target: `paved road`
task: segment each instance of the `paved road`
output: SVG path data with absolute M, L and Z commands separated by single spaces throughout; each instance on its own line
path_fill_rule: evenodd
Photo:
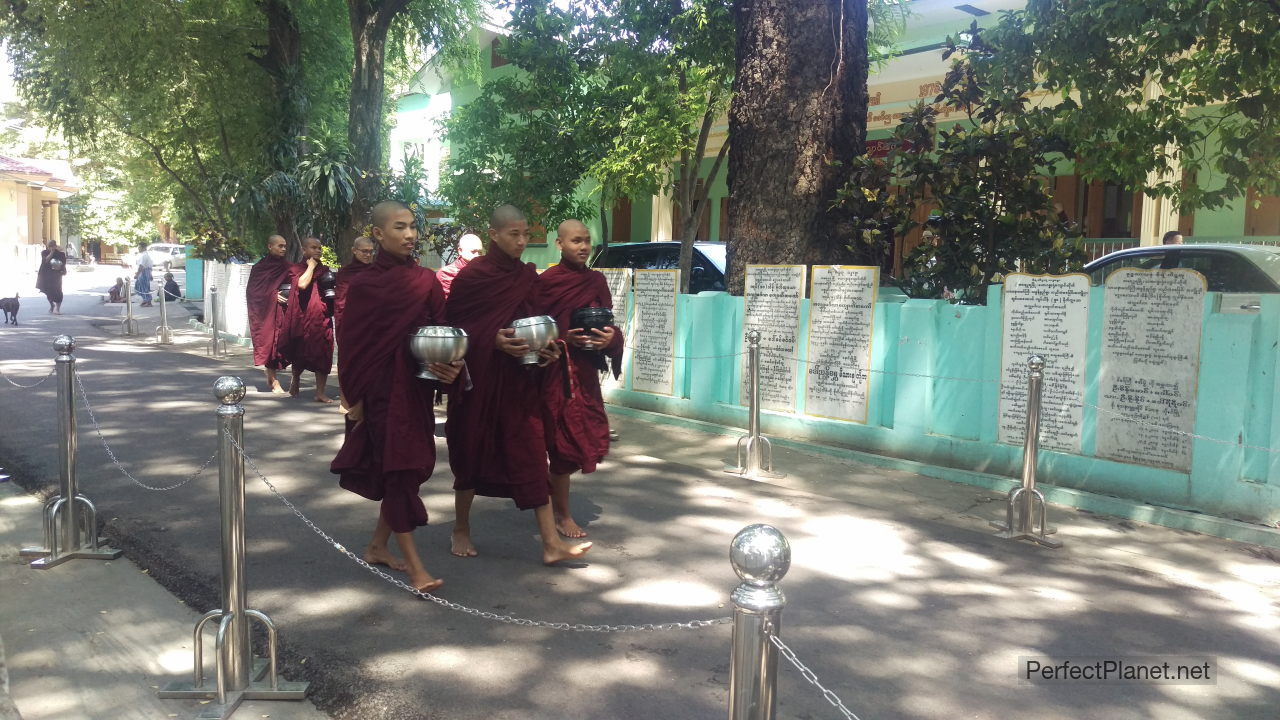
M 586 563 L 572 568 L 542 568 L 531 517 L 498 500 L 478 500 L 474 520 L 482 557 L 465 561 L 446 554 L 453 509 L 443 445 L 437 475 L 423 491 L 433 522 L 417 536 L 429 568 L 448 582 L 440 596 L 484 611 L 555 621 L 616 624 L 669 622 L 727 616 L 727 595 L 736 582 L 725 556 L 732 535 L 749 522 L 772 521 L 790 537 L 794 551 L 783 637 L 860 718 L 1273 718 L 1280 695 L 1280 564 L 1272 550 L 1055 508 L 1066 548 L 1057 552 L 995 540 L 985 524 L 1003 514 L 999 498 L 989 491 L 806 452 L 779 450 L 777 461 L 789 477 L 769 483 L 747 482 L 719 471 L 733 449 L 733 437 L 629 417 L 614 418 L 622 437 L 606 466 L 575 486 L 575 513 L 597 543 Z M 334 717 L 416 719 L 707 718 L 723 716 L 728 677 L 728 627 L 603 635 L 511 626 L 454 612 L 397 591 L 327 546 L 256 479 L 250 479 L 248 513 L 250 604 L 271 614 L 282 630 L 287 678 L 312 680 L 314 703 Z M 135 476 L 155 486 L 176 483 L 194 472 L 214 448 L 212 381 L 221 374 L 242 374 L 259 390 L 247 398 L 247 448 L 263 472 L 320 527 L 350 548 L 362 548 L 374 519 L 375 505 L 340 490 L 326 468 L 340 437 L 341 419 L 332 407 L 269 396 L 242 354 L 220 362 L 201 357 L 197 337 L 170 351 L 119 336 L 115 310 L 73 293 L 62 318 L 24 312 L 22 327 L 0 330 L 0 369 L 19 380 L 35 380 L 50 368 L 50 337 L 61 331 L 78 335 L 80 373 L 109 445 Z M 82 412 L 80 486 L 100 507 L 110 537 L 135 562 L 186 604 L 202 611 L 216 604 L 218 561 L 216 474 L 209 472 L 173 492 L 148 492 L 115 469 Z M 1016 671 L 1019 656 L 1167 656 L 1213 656 L 1220 674 L 1214 685 L 1103 685 L 1019 683 Z M 19 390 L 0 386 L 0 462 L 29 487 L 56 477 L 51 390 Z M 788 668 L 780 679 L 780 718 L 833 718 L 838 713 Z M 10 650 L 23 622 L 6 613 L 0 623 Z M 12 681 L 21 708 L 24 667 L 12 662 Z M 35 597 L 31 611 L 56 599 Z M 0 505 L 0 515 L 30 509 Z M 91 575 L 73 566 L 51 571 Z M 110 587 L 85 588 L 109 597 Z

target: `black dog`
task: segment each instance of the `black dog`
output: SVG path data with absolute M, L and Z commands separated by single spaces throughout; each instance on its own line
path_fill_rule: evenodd
M 11 324 L 18 325 L 17 317 L 20 307 L 19 297 L 16 293 L 14 297 L 8 298 L 0 298 L 0 311 L 3 311 L 5 318 L 5 324 Z

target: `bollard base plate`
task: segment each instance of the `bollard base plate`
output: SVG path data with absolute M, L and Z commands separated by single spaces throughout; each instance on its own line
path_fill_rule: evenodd
M 227 692 L 225 704 L 216 704 L 216 691 L 213 687 L 193 688 L 191 681 L 170 684 L 156 694 L 163 699 L 182 699 L 215 700 L 207 705 L 201 707 L 200 712 L 193 716 L 196 720 L 228 720 L 244 700 L 289 701 L 303 701 L 310 683 L 280 681 L 276 690 L 272 690 L 269 681 L 254 682 L 246 690 Z
M 115 560 L 123 554 L 121 550 L 101 545 L 97 548 L 84 547 L 75 551 L 61 554 L 56 557 L 46 548 L 21 548 L 20 557 L 32 557 L 37 558 L 30 563 L 31 569 L 50 569 L 73 559 Z
M 1017 540 L 1026 539 L 1045 547 L 1052 549 L 1058 549 L 1064 546 L 1062 542 L 1034 532 L 1028 533 L 1012 531 L 1007 528 L 1002 524 L 992 522 L 991 525 L 1000 530 L 994 535 L 1003 539 Z M 1056 529 L 1051 529 L 1046 531 L 1046 535 L 1050 532 L 1056 532 Z
M 761 469 L 753 471 L 742 467 L 734 467 L 726 466 L 723 471 L 728 474 L 737 475 L 749 479 L 782 479 L 787 477 L 786 473 L 780 473 L 769 470 Z

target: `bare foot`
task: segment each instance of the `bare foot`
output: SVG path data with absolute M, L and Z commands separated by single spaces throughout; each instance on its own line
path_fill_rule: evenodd
M 272 394 L 281 395 L 287 394 L 284 388 L 278 383 L 277 383 L 272 386 L 271 390 Z
M 556 530 L 562 536 L 568 538 L 575 539 L 587 537 L 587 532 L 580 527 L 576 523 L 571 517 L 566 519 L 561 519 L 556 521 Z
M 570 545 L 563 543 L 557 543 L 557 546 L 551 549 L 544 547 L 543 561 L 545 565 L 551 565 L 562 561 L 574 559 L 584 556 L 592 547 L 592 543 L 588 542 L 575 545 Z
M 298 377 L 294 376 L 291 382 L 289 387 L 288 394 L 293 397 L 298 397 L 300 390 L 300 381 Z
M 408 570 L 407 563 L 391 554 L 388 548 L 384 547 L 380 548 L 375 548 L 372 546 L 368 546 L 365 551 L 363 556 L 365 561 L 373 565 L 384 565 L 394 570 L 402 572 Z
M 315 396 L 315 401 L 319 403 L 329 404 L 334 403 L 332 399 L 325 395 L 319 395 L 319 394 Z
M 421 574 L 411 573 L 409 580 L 411 586 L 420 592 L 429 593 L 435 591 L 443 585 L 445 581 L 433 577 L 428 573 Z
M 469 533 L 456 531 L 452 533 L 451 547 L 450 551 L 452 555 L 459 557 L 474 557 L 478 556 L 478 552 L 470 538 Z

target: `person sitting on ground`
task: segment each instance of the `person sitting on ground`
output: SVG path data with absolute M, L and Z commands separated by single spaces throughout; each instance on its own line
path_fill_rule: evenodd
M 127 292 L 125 285 L 125 278 L 118 277 L 115 285 L 109 289 L 108 296 L 106 302 L 111 303 L 121 303 L 125 302 L 125 292 Z
M 181 299 L 181 291 L 171 272 L 165 272 L 164 277 L 163 291 L 165 300 L 171 302 Z

